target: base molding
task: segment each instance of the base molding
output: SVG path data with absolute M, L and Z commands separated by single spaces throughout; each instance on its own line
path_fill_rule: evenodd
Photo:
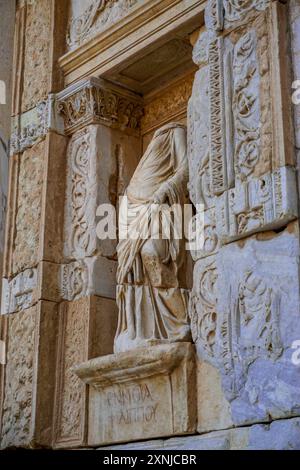
M 193 434 L 196 429 L 196 375 L 194 346 L 190 343 L 178 343 L 158 345 L 96 358 L 77 366 L 72 370 L 89 386 L 89 418 L 88 445 L 92 446 L 174 435 Z
M 260 424 L 212 432 L 200 435 L 184 436 L 166 439 L 159 439 L 148 441 L 131 443 L 100 448 L 97 450 L 183 450 L 300 450 L 300 417 L 276 420 L 268 424 Z

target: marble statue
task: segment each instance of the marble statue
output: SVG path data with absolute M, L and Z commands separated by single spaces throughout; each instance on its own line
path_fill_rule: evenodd
M 114 345 L 114 351 L 119 352 L 156 344 L 190 340 L 190 330 L 187 311 L 188 299 L 188 291 L 183 277 L 186 260 L 185 240 L 174 235 L 174 230 L 171 230 L 169 239 L 158 236 L 153 239 L 153 235 L 147 238 L 142 235 L 144 228 L 150 224 L 153 216 L 153 207 L 169 207 L 175 204 L 182 206 L 187 200 L 188 164 L 186 150 L 186 128 L 181 124 L 172 122 L 155 131 L 153 138 L 138 165 L 126 191 L 124 200 L 127 206 L 127 216 L 128 236 L 120 240 L 117 248 L 118 258 L 117 285 L 117 303 L 119 311 L 118 325 Z M 120 230 L 125 223 L 122 209 L 119 219 Z M 129 236 L 133 231 L 138 235 L 134 237 Z

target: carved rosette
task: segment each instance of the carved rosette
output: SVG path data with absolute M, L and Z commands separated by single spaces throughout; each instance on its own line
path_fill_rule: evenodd
M 63 116 L 66 134 L 71 134 L 83 127 L 89 124 L 102 124 L 126 131 L 138 133 L 140 129 L 140 124 L 143 114 L 143 110 L 140 98 L 135 94 L 115 86 L 110 85 L 102 80 L 93 78 L 66 89 L 57 95 L 58 103 L 58 112 Z

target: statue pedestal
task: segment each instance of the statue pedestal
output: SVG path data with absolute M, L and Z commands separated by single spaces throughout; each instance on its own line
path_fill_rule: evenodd
M 96 358 L 73 368 L 73 372 L 89 386 L 89 417 L 88 444 L 94 446 L 166 436 L 170 436 L 194 433 L 196 429 L 196 372 L 194 346 L 190 343 L 173 343 L 153 346 Z

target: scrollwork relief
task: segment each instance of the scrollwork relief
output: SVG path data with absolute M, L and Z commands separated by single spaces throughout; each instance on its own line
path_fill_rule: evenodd
M 76 261 L 61 266 L 61 295 L 63 299 L 71 301 L 79 298 L 84 296 L 87 292 L 88 282 L 88 269 L 83 261 Z
M 210 100 L 210 173 L 212 190 L 215 195 L 221 194 L 226 188 L 226 163 L 224 158 L 225 154 L 224 127 L 224 89 L 223 62 L 222 58 L 223 54 L 223 38 L 217 37 L 210 42 L 209 49 L 209 66 Z
M 266 9 L 270 4 L 271 0 L 223 0 L 223 3 L 225 11 L 225 18 L 230 22 L 237 21 L 243 19 L 248 14 L 253 11 L 262 11 Z
M 86 346 L 88 331 L 88 313 L 85 308 L 86 304 L 82 304 L 78 301 L 73 303 L 66 303 L 62 306 L 59 335 L 60 341 L 58 355 L 59 359 L 58 363 L 60 370 L 57 382 L 57 400 L 55 406 L 55 445 L 77 444 L 81 444 L 85 438 L 84 431 L 85 395 L 85 386 L 70 369 L 86 359 Z
M 90 205 L 92 193 L 91 191 L 94 183 L 92 173 L 92 165 L 90 151 L 90 137 L 89 133 L 83 133 L 81 137 L 73 142 L 70 153 L 71 159 L 71 194 L 72 216 L 72 229 L 70 239 L 70 243 L 71 251 L 74 256 L 84 256 L 92 254 L 95 249 L 96 241 L 91 229 L 94 225 L 93 217 L 90 217 Z
M 72 49 L 80 45 L 90 38 L 106 26 L 114 23 L 126 15 L 130 8 L 136 4 L 139 0 L 94 0 L 88 8 L 80 15 L 71 19 L 69 25 L 67 35 L 67 44 Z
M 189 311 L 193 341 L 195 342 L 198 353 L 201 357 L 211 362 L 215 365 L 215 353 L 214 351 L 216 338 L 217 320 L 217 290 L 216 286 L 217 276 L 217 271 L 215 262 L 210 260 L 206 261 L 200 261 L 196 266 L 194 273 L 194 287 L 190 296 Z
M 235 161 L 236 175 L 242 179 L 246 179 L 254 170 L 259 158 L 260 146 L 260 103 L 258 89 L 259 91 L 259 72 L 257 68 L 256 45 L 256 38 L 255 31 L 250 31 L 240 38 L 234 48 L 233 59 L 233 74 L 234 78 L 233 87 L 233 108 L 235 132 Z

